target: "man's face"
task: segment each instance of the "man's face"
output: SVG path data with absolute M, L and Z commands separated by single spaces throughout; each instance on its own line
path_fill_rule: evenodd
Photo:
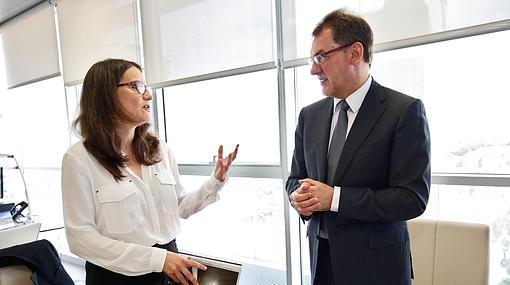
M 322 91 L 325 96 L 335 97 L 343 100 L 350 93 L 344 94 L 348 91 L 346 84 L 348 79 L 349 65 L 349 51 L 351 47 L 348 46 L 338 51 L 332 52 L 324 56 L 325 59 L 323 63 L 319 65 L 312 61 L 311 74 L 317 76 L 322 87 Z M 311 51 L 311 57 L 341 46 L 333 40 L 333 34 L 331 28 L 325 28 L 313 39 Z

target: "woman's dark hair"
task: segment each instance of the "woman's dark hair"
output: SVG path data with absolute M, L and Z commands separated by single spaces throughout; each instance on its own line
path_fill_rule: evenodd
M 349 13 L 344 9 L 340 9 L 332 11 L 328 14 L 317 24 L 312 33 L 314 37 L 316 36 L 326 28 L 331 28 L 333 31 L 333 38 L 336 43 L 341 44 L 347 44 L 356 42 L 360 42 L 364 48 L 364 61 L 371 64 L 373 43 L 373 33 L 368 23 L 362 18 Z
M 121 155 L 120 140 L 115 128 L 119 121 L 126 121 L 133 122 L 133 120 L 122 107 L 117 96 L 117 86 L 123 75 L 129 68 L 134 67 L 141 71 L 141 67 L 137 63 L 120 59 L 107 59 L 96 63 L 88 70 L 83 83 L 80 102 L 80 113 L 73 125 L 83 138 L 85 147 L 99 162 L 104 168 L 110 172 L 117 182 L 124 177 L 119 167 L 125 166 L 127 159 Z M 151 165 L 160 161 L 159 150 L 159 141 L 157 137 L 149 132 L 149 122 L 136 127 L 132 145 L 132 151 L 135 159 L 142 164 Z

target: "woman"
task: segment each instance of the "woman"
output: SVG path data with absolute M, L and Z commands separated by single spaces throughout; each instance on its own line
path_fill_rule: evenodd
M 62 166 L 62 190 L 65 227 L 70 251 L 86 260 L 86 284 L 168 284 L 168 276 L 175 281 L 184 284 L 199 284 L 187 268 L 194 267 L 205 270 L 203 265 L 178 255 L 175 239 L 180 230 L 179 218 L 186 218 L 218 199 L 218 191 L 225 185 L 228 170 L 237 153 L 238 147 L 224 159 L 222 145 L 218 151 L 218 159 L 213 175 L 196 191 L 187 193 L 182 187 L 176 161 L 173 155 L 157 137 L 148 132 L 149 126 L 151 94 L 145 85 L 140 66 L 134 62 L 118 59 L 109 59 L 95 63 L 88 71 L 83 83 L 79 115 L 74 124 L 80 130 L 83 140 L 70 147 L 64 156 Z

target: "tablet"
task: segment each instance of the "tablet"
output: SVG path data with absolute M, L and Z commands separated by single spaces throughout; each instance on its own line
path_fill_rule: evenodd
M 189 258 L 202 264 L 206 265 L 208 269 L 204 271 L 196 268 L 192 268 L 193 275 L 198 281 L 202 285 L 215 285 L 219 284 L 224 285 L 238 285 L 239 283 L 242 266 L 241 264 L 200 256 L 188 254 L 186 254 Z

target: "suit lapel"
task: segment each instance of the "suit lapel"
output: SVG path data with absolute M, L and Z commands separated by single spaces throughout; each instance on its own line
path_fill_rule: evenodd
M 316 164 L 317 170 L 317 180 L 324 182 L 326 181 L 327 169 L 327 152 L 329 145 L 329 140 L 331 124 L 332 113 L 333 107 L 333 98 L 327 98 L 324 103 L 316 114 L 315 122 L 311 125 L 314 126 L 314 136 L 318 139 L 314 141 L 318 144 L 314 148 L 315 153 L 315 157 L 317 158 Z
M 377 82 L 373 81 L 359 111 L 346 139 L 335 176 L 334 185 L 338 185 L 359 148 L 371 132 L 375 125 L 386 108 L 386 98 L 382 91 L 382 89 Z

